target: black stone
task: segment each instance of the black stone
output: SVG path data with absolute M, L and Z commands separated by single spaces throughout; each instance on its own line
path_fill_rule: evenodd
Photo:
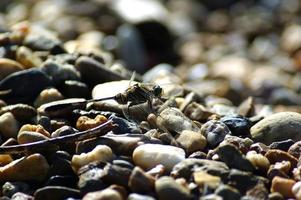
M 227 125 L 230 130 L 232 135 L 239 136 L 246 136 L 250 134 L 250 129 L 252 125 L 251 121 L 247 118 L 242 116 L 226 116 L 222 118 L 221 117 L 221 121 L 225 124 Z

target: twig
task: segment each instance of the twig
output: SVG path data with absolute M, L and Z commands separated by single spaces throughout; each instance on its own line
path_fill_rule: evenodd
M 17 145 L 5 146 L 1 146 L 0 149 L 0 154 L 15 154 L 27 152 L 34 152 L 40 149 L 59 147 L 59 144 L 69 143 L 77 141 L 79 141 L 87 139 L 94 137 L 105 135 L 112 127 L 112 120 L 108 120 L 108 121 L 94 128 L 80 132 L 79 132 L 72 134 L 48 139 L 50 140 L 45 140 L 29 143 Z

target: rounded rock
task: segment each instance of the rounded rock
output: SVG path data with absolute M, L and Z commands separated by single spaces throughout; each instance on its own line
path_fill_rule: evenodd
M 64 98 L 60 92 L 57 89 L 53 88 L 47 88 L 49 89 L 44 89 L 39 95 L 36 99 L 34 103 L 34 104 L 36 108 L 44 104 L 49 103 L 55 101 L 62 100 Z
M 183 149 L 176 147 L 168 145 L 152 144 L 146 144 L 138 146 L 134 151 L 133 154 L 133 159 L 134 163 L 144 169 L 150 169 L 154 167 L 159 164 L 162 164 L 169 172 L 173 167 L 173 166 L 185 159 L 185 153 Z
M 277 176 L 273 178 L 271 188 L 271 192 L 278 192 L 284 196 L 282 197 L 289 198 L 293 198 L 294 196 L 292 189 L 294 185 L 296 182 L 294 180 L 280 177 Z
M 81 167 L 91 162 L 96 161 L 102 161 L 104 162 L 109 161 L 113 159 L 114 155 L 110 147 L 109 147 L 105 145 L 98 145 L 90 152 L 86 153 L 82 153 L 79 155 L 74 155 L 72 158 L 71 164 L 74 171 L 76 171 Z
M 42 134 L 37 132 L 29 131 L 23 131 L 19 133 L 17 139 L 19 144 L 24 144 L 34 142 L 45 140 L 48 140 L 49 138 Z
M 90 117 L 83 116 L 79 117 L 76 123 L 76 128 L 81 131 L 83 131 L 93 128 L 97 127 L 97 126 L 102 124 L 103 123 L 107 121 L 107 118 L 105 116 L 101 115 L 97 115 L 94 119 L 88 118 Z
M 121 197 L 120 193 L 115 190 L 109 188 L 100 191 L 90 192 L 86 194 L 83 198 L 83 200 L 123 200 L 122 195 Z
M 13 60 L 12 60 L 5 58 L 0 58 L 0 80 L 1 80 L 7 76 L 15 72 L 23 70 L 24 68 L 21 64 Z
M 185 131 L 182 131 L 178 138 L 176 140 L 185 150 L 189 154 L 199 150 L 204 150 L 204 149 L 206 146 L 207 142 L 205 137 L 200 133 L 188 130 L 183 130 Z
M 264 156 L 255 152 L 256 151 L 249 151 L 246 156 L 247 159 L 252 163 L 255 168 L 257 168 L 262 171 L 265 172 L 269 169 L 270 165 L 270 163 L 268 159 Z
M 10 138 L 16 138 L 18 134 L 19 124 L 19 122 L 15 119 L 14 115 L 10 112 L 9 112 L 2 114 L 0 117 L 0 129 L 1 135 L 2 137 L 7 139 Z
M 201 129 L 201 132 L 206 138 L 209 146 L 214 147 L 215 147 L 220 143 L 223 141 L 227 134 L 230 134 L 231 132 L 227 126 L 222 122 L 214 120 L 210 120 L 203 125 Z
M 276 141 L 280 141 L 290 139 L 297 141 L 301 140 L 301 135 L 299 130 L 301 129 L 301 114 L 294 112 L 281 112 L 272 115 L 260 121 L 253 126 L 251 127 L 250 131 L 252 136 L 256 141 L 261 142 L 268 145 Z

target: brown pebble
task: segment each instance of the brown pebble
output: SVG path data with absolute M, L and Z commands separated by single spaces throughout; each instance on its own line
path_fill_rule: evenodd
M 290 162 L 293 168 L 297 165 L 298 161 L 296 158 L 284 151 L 276 149 L 271 149 L 273 150 L 268 150 L 268 151 L 265 155 L 265 157 L 269 160 L 271 164 L 273 164 L 277 162 L 285 161 L 285 160 Z
M 0 80 L 1 80 L 7 76 L 15 72 L 23 70 L 24 68 L 21 64 L 13 60 L 12 60 L 5 58 L 0 58 Z
M 278 192 L 284 196 L 286 198 L 293 198 L 294 196 L 293 191 L 292 193 L 292 188 L 295 183 L 296 183 L 295 181 L 291 179 L 283 178 L 277 176 L 273 178 L 271 188 L 271 192 Z
M 107 118 L 105 116 L 101 115 L 97 115 L 94 119 L 92 119 L 86 116 L 83 116 L 79 117 L 76 123 L 76 128 L 81 131 L 87 130 L 98 126 L 99 125 L 100 125 L 107 121 Z
M 26 131 L 35 132 L 39 133 L 47 137 L 50 137 L 50 133 L 46 130 L 45 130 L 43 126 L 39 125 L 26 124 L 24 125 L 20 128 L 19 133 L 23 132 L 21 131 Z

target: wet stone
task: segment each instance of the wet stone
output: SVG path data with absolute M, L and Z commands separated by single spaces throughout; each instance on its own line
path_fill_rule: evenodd
M 290 139 L 297 141 L 301 139 L 301 134 L 300 136 L 299 130 L 301 127 L 301 115 L 297 113 L 293 112 L 282 112 L 271 115 L 260 121 L 253 126 L 252 126 L 251 130 L 251 134 L 254 139 L 255 140 L 263 143 L 268 145 L 274 142 L 279 141 Z
M 219 146 L 217 151 L 218 151 L 219 158 L 224 162 L 231 168 L 234 168 L 246 171 L 253 171 L 254 169 L 254 168 L 250 161 L 246 159 L 246 158 L 235 146 L 231 145 L 221 145 L 223 146 Z
M 61 186 L 46 186 L 35 191 L 34 196 L 35 199 L 40 200 L 46 200 L 61 199 L 65 199 L 70 197 L 73 198 L 80 198 L 81 196 L 80 191 L 75 189 L 70 188 Z
M 173 166 L 185 159 L 185 153 L 183 149 L 176 147 L 168 145 L 152 144 L 146 144 L 138 146 L 134 151 L 133 154 L 133 159 L 134 163 L 144 169 L 150 169 L 154 167 L 159 164 L 162 164 L 168 170 L 172 170 Z
M 185 130 L 181 132 L 181 133 L 177 138 L 176 140 L 180 146 L 184 148 L 187 153 L 189 154 L 199 150 L 204 150 L 205 147 L 207 142 L 205 137 L 200 133 L 192 131 L 186 130 Z
M 0 82 L 0 91 L 7 90 L 9 91 L 5 94 L 1 96 L 1 99 L 8 103 L 29 103 L 33 101 L 38 95 L 41 91 L 47 87 L 51 86 L 51 79 L 44 73 L 37 69 L 28 69 L 30 70 L 25 70 L 18 72 L 16 72 L 8 76 Z M 22 83 L 21 87 L 20 83 Z M 40 84 L 35 84 L 38 83 Z
M 222 122 L 227 125 L 231 132 L 231 134 L 238 136 L 248 136 L 250 132 L 250 129 L 252 125 L 251 121 L 247 118 L 240 116 L 226 116 L 220 119 L 221 121 Z
M 222 142 L 227 134 L 231 134 L 231 132 L 225 124 L 221 122 L 214 120 L 210 120 L 203 125 L 201 129 L 201 133 L 205 136 L 207 140 L 208 146 L 212 147 L 216 147 L 218 144 Z
M 156 180 L 155 185 L 156 191 L 160 200 L 169 199 L 182 200 L 191 199 L 190 192 L 188 189 L 181 185 L 176 182 L 173 178 L 164 176 Z

